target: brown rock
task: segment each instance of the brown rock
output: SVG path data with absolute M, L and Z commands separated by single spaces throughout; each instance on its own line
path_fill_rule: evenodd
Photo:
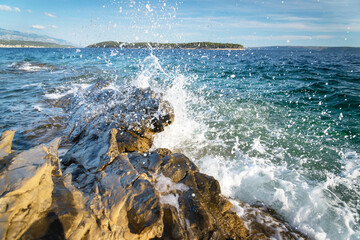
M 213 239 L 267 239 L 274 235 L 274 229 L 283 225 L 265 226 L 255 219 L 264 221 L 271 218 L 262 211 L 249 211 L 243 216 L 248 230 L 240 218 L 233 210 L 239 207 L 247 207 L 230 203 L 228 199 L 221 195 L 220 185 L 213 177 L 200 173 L 198 167 L 183 154 L 173 153 L 167 149 L 159 149 L 149 152 L 154 134 L 161 131 L 174 120 L 173 108 L 157 94 L 150 89 L 129 88 L 118 91 L 106 88 L 107 82 L 99 82 L 77 96 L 66 96 L 55 104 L 73 113 L 67 120 L 69 133 L 68 139 L 71 146 L 60 163 L 56 150 L 61 140 L 56 139 L 45 147 L 40 146 L 21 153 L 12 160 L 8 168 L 0 173 L 0 238 L 7 239 L 134 239 Z M 8 133 L 0 142 L 0 149 L 5 155 L 10 152 L 12 135 Z M 292 233 L 290 228 L 284 228 L 283 238 L 295 239 L 297 235 Z M 90 105 L 96 111 L 86 111 Z
M 11 153 L 11 148 L 13 139 L 15 132 L 16 131 L 10 130 L 6 130 L 8 131 L 4 131 L 1 135 L 0 142 L 0 160 L 2 159 Z
M 116 139 L 118 146 L 119 152 L 134 152 L 136 151 L 141 152 L 145 152 L 149 150 L 152 144 L 152 139 L 142 137 L 130 131 L 118 131 L 117 136 L 116 134 Z
M 198 167 L 188 159 L 185 155 L 177 153 L 175 153 L 163 158 L 163 164 L 162 171 L 161 171 L 164 175 L 165 176 L 171 178 L 173 182 L 177 183 L 185 177 L 188 171 L 197 172 L 199 171 Z
M 6 239 L 15 239 L 22 235 L 31 225 L 42 217 L 48 211 L 51 206 L 52 202 L 51 194 L 53 189 L 52 172 L 54 168 L 53 162 L 57 157 L 57 149 L 60 143 L 59 137 L 46 146 L 39 146 L 24 152 L 15 157 L 6 171 L 1 173 L 0 178 L 0 217 L 1 221 L 0 228 L 0 237 Z

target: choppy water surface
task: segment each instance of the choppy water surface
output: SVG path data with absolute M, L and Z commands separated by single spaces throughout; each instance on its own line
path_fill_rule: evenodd
M 112 87 L 123 88 L 132 85 L 140 87 L 150 87 L 163 94 L 175 107 L 175 122 L 162 133 L 156 136 L 154 147 L 165 147 L 185 153 L 198 164 L 202 171 L 212 175 L 220 181 L 223 193 L 228 196 L 252 204 L 262 204 L 275 210 L 284 219 L 301 231 L 317 239 L 360 239 L 360 78 L 360 51 L 356 49 L 313 51 L 299 49 L 289 50 L 275 50 L 255 49 L 242 51 L 168 50 L 72 49 L 0 49 L 0 130 L 17 129 L 14 145 L 15 150 L 26 149 L 45 139 L 49 140 L 66 123 L 60 117 L 65 114 L 59 109 L 52 107 L 49 102 L 69 92 L 78 93 L 98 79 L 105 79 L 112 82 Z

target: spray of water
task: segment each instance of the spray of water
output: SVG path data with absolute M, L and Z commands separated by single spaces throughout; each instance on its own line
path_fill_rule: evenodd
M 206 102 L 198 96 L 189 87 L 196 77 L 188 73 L 176 71 L 172 73 L 165 73 L 161 66 L 157 57 L 152 54 L 144 59 L 142 70 L 134 82 L 139 86 L 153 88 L 164 93 L 164 98 L 174 106 L 175 112 L 175 122 L 166 128 L 164 132 L 156 135 L 153 148 L 164 147 L 176 151 L 183 152 L 195 161 L 203 172 L 213 176 L 219 180 L 223 192 L 226 196 L 253 204 L 261 203 L 274 209 L 292 225 L 301 231 L 316 239 L 334 239 L 342 235 L 346 239 L 355 239 L 360 236 L 354 230 L 358 220 L 358 214 L 352 205 L 337 197 L 333 189 L 343 186 L 355 186 L 359 172 L 356 166 L 359 158 L 355 152 L 348 152 L 342 156 L 347 164 L 343 172 L 343 176 L 336 176 L 329 173 L 325 181 L 321 182 L 309 181 L 304 173 L 305 170 L 300 167 L 296 169 L 287 165 L 285 161 L 281 165 L 271 160 L 284 158 L 287 149 L 270 149 L 265 141 L 259 137 L 255 137 L 252 142 L 248 143 L 249 149 L 245 151 L 239 147 L 243 143 L 236 134 L 236 129 L 229 127 L 225 129 L 217 129 L 206 124 L 209 112 L 216 111 L 216 108 L 211 107 L 212 103 Z M 229 145 L 218 138 L 208 138 L 209 134 L 215 130 L 229 132 L 236 135 L 230 154 L 217 150 Z M 275 138 L 281 138 L 288 133 L 280 129 L 273 129 L 263 118 L 257 122 L 255 127 L 267 128 L 269 132 L 273 133 Z M 238 109 L 238 113 L 242 114 L 241 118 L 253 117 L 251 106 Z M 205 104 L 210 105 L 206 111 L 197 111 L 193 106 L 197 104 L 199 109 Z M 165 87 L 157 82 L 158 78 L 166 78 L 168 83 Z M 259 118 L 259 113 L 254 114 Z

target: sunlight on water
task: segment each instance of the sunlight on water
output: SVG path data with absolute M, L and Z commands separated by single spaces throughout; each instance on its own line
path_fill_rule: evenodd
M 358 165 L 359 159 L 356 152 L 342 154 L 341 158 L 334 156 L 336 161 L 346 163 L 344 168 L 349 170 L 343 171 L 340 176 L 333 173 L 334 169 L 326 169 L 327 162 L 321 169 L 313 169 L 319 161 L 327 161 L 326 154 L 322 160 L 314 151 L 314 156 L 303 157 L 297 149 L 311 148 L 332 148 L 331 145 L 319 145 L 312 140 L 312 134 L 320 134 L 316 138 L 322 137 L 321 133 L 315 133 L 300 135 L 301 142 L 295 141 L 300 138 L 297 132 L 289 132 L 288 126 L 279 126 L 271 120 L 269 111 L 286 112 L 287 105 L 277 106 L 273 103 L 262 103 L 261 95 L 246 101 L 247 104 L 225 105 L 216 97 L 209 102 L 196 95 L 197 90 L 187 87 L 184 81 L 188 81 L 188 85 L 194 84 L 194 77 L 187 73 L 179 73 L 173 79 L 172 87 L 164 90 L 166 99 L 174 105 L 176 119 L 173 125 L 169 126 L 166 130 L 155 137 L 154 147 L 165 147 L 177 151 L 183 152 L 195 160 L 201 170 L 213 176 L 220 181 L 223 193 L 230 197 L 254 204 L 260 202 L 274 209 L 299 230 L 317 239 L 337 239 L 338 237 L 355 239 L 359 236 L 356 230 L 358 228 L 359 214 L 357 209 L 359 192 Z M 357 196 L 355 202 L 349 202 L 343 198 L 344 190 L 352 192 Z M 313 176 L 317 172 L 322 172 L 318 180 Z M 231 125 L 226 119 L 233 120 L 235 125 Z M 298 123 L 296 128 L 302 128 L 302 124 Z M 253 139 L 245 143 L 244 138 Z M 290 119 L 289 124 L 297 124 Z M 229 99 L 238 97 L 232 96 L 228 95 Z M 341 153 L 341 148 L 334 151 Z M 345 188 L 341 192 L 338 188 Z M 292 114 L 297 114 L 295 109 Z
M 159 93 L 175 107 L 175 121 L 165 131 L 155 136 L 153 148 L 164 147 L 185 154 L 194 161 L 202 171 L 217 178 L 225 195 L 252 204 L 262 204 L 273 209 L 294 227 L 316 239 L 359 239 L 359 150 L 359 85 L 354 79 L 360 71 L 337 70 L 343 81 L 327 76 L 328 71 L 322 72 L 321 65 L 311 64 L 303 59 L 311 59 L 311 63 L 323 58 L 320 52 L 316 55 L 305 52 L 294 53 L 291 57 L 292 64 L 282 64 L 286 60 L 280 52 L 267 50 L 234 52 L 217 51 L 88 49 L 51 51 L 47 50 L 27 50 L 32 59 L 29 64 L 43 64 L 55 67 L 34 71 L 24 71 L 16 66 L 22 64 L 24 57 L 20 52 L 14 59 L 3 59 L 0 77 L 3 81 L 0 112 L 5 117 L 0 119 L 1 129 L 15 128 L 19 131 L 14 143 L 18 149 L 30 147 L 27 138 L 33 128 L 61 114 L 58 110 L 45 103 L 71 93 L 78 96 L 95 81 L 105 79 L 112 83 L 107 87 L 120 90 L 134 86 L 143 88 L 150 87 Z M 84 103 L 85 114 L 103 111 L 100 106 Z M 343 62 L 341 53 L 333 53 L 333 62 Z M 18 86 L 24 82 L 28 83 L 20 95 Z

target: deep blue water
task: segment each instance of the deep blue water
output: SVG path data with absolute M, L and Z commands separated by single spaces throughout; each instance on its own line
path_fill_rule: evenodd
M 49 102 L 67 93 L 80 91 L 99 79 L 111 81 L 114 88 L 125 88 L 130 85 L 141 87 L 150 87 L 162 93 L 175 107 L 176 122 L 155 138 L 155 147 L 165 147 L 185 153 L 197 163 L 202 170 L 218 179 L 225 195 L 253 204 L 260 203 L 272 208 L 294 227 L 307 234 L 318 239 L 360 239 L 360 154 L 360 49 L 337 49 L 318 51 L 300 49 L 251 49 L 243 51 L 183 50 L 60 49 L 0 49 L 0 132 L 9 129 L 17 130 L 13 147 L 18 150 L 26 149 L 61 133 L 57 130 L 66 123 L 56 118 L 65 114 L 60 109 L 51 107 Z

